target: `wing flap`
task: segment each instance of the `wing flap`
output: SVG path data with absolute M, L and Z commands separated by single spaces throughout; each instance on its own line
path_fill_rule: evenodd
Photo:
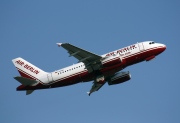
M 87 92 L 89 96 L 94 92 L 99 90 L 105 83 L 101 84 L 97 83 L 94 83 L 90 91 L 88 92 Z
M 26 95 L 27 95 L 31 94 L 34 90 L 26 90 Z

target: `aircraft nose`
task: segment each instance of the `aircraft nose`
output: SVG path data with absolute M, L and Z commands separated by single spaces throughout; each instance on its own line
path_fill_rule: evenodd
M 163 51 L 166 50 L 166 45 L 164 44 L 162 44 L 163 48 Z
M 165 51 L 166 50 L 166 46 L 167 45 L 163 44 L 158 45 L 162 47 L 159 48 L 159 52 L 161 53 Z

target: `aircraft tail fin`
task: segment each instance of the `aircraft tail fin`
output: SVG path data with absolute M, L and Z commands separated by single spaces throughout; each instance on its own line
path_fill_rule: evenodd
M 15 66 L 20 74 L 21 76 L 22 77 L 35 80 L 38 80 L 38 78 L 48 73 L 44 71 L 32 64 L 22 58 L 19 57 L 12 60 L 12 61 Z M 18 79 L 20 79 L 19 77 Z
M 18 88 L 29 86 L 35 86 L 40 82 L 38 81 L 43 81 L 40 79 L 42 79 L 44 75 L 45 77 L 48 73 L 44 71 L 32 64 L 22 58 L 19 57 L 12 60 L 12 61 L 15 66 L 20 74 L 21 76 L 14 77 L 14 79 L 15 79 L 22 84 L 22 85 L 17 88 L 18 91 L 20 89 Z M 28 90 L 30 89 L 26 90 L 26 95 L 32 94 L 31 93 L 35 90 Z

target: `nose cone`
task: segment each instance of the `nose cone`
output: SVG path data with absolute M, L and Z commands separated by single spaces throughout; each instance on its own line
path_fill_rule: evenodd
M 166 50 L 166 45 L 162 44 L 162 52 Z
M 165 51 L 166 49 L 166 45 L 162 44 L 159 44 L 158 53 L 159 54 Z

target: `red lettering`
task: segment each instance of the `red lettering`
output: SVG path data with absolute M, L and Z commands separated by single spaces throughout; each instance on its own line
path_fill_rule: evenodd
M 122 50 L 118 50 L 117 53 L 122 53 Z
M 29 71 L 30 65 L 29 67 L 28 64 L 26 69 L 28 69 Z
M 34 69 L 35 68 L 31 67 L 29 69 L 32 73 Z
M 126 51 L 126 48 L 123 48 L 123 51 Z
M 24 66 L 24 62 L 21 61 L 21 60 L 17 60 L 19 61 L 14 62 L 22 66 L 23 64 Z
M 23 67 L 27 69 L 28 65 L 27 64 Z
M 114 55 L 114 52 L 111 52 L 110 55 Z
M 34 73 L 37 74 L 41 71 L 35 70 Z
M 132 45 L 133 50 L 135 48 L 137 47 L 134 45 Z
M 105 55 L 108 56 L 110 56 L 110 54 Z
M 32 67 L 27 64 L 23 67 L 30 71 L 36 74 L 37 74 L 41 71 L 36 70 Z

